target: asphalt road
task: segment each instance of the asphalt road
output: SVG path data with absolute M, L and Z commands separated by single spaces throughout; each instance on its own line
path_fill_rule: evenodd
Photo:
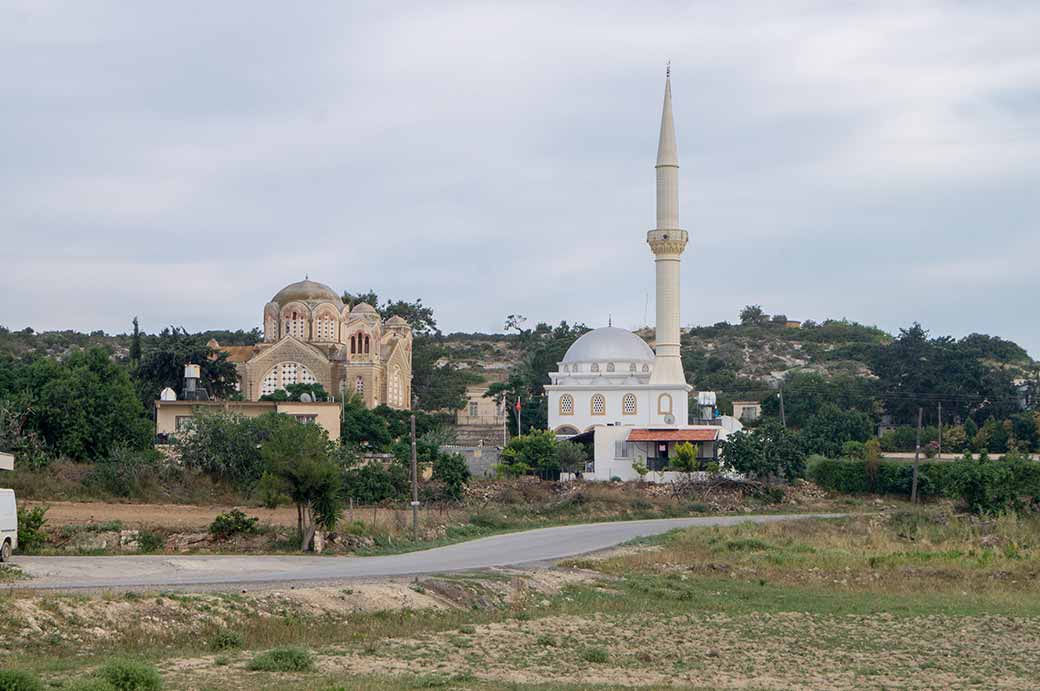
M 5 583 L 2 587 L 24 589 L 113 589 L 128 588 L 261 585 L 301 582 L 332 582 L 340 580 L 461 571 L 491 567 L 546 563 L 615 546 L 635 538 L 659 534 L 678 528 L 701 526 L 728 526 L 746 522 L 763 523 L 811 518 L 838 518 L 842 514 L 798 514 L 794 515 L 730 516 L 666 519 L 571 525 L 504 534 L 406 554 L 368 557 L 319 556 L 189 555 L 148 555 L 91 557 L 65 556 L 42 557 L 16 556 L 13 562 L 33 580 Z

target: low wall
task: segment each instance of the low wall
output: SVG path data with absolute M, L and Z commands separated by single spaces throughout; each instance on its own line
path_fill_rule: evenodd
M 490 478 L 495 476 L 494 466 L 499 464 L 500 450 L 493 447 L 470 447 L 449 445 L 441 448 L 444 452 L 461 454 L 465 460 L 469 471 L 472 477 L 483 478 Z

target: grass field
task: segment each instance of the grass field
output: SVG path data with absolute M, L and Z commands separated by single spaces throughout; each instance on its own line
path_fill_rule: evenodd
M 1 631 L 8 654 L 2 665 L 31 669 L 55 686 L 86 674 L 114 654 L 131 655 L 158 667 L 170 689 L 239 689 L 578 688 L 654 687 L 773 689 L 1035 689 L 1040 675 L 1040 520 L 1008 517 L 986 520 L 955 515 L 935 508 L 918 512 L 897 511 L 845 519 L 682 531 L 630 545 L 598 558 L 575 560 L 564 569 L 546 572 L 550 587 L 513 572 L 454 575 L 399 585 L 386 599 L 414 598 L 390 609 L 327 609 L 319 605 L 334 599 L 372 601 L 378 594 L 328 590 L 303 600 L 282 597 L 254 600 L 238 594 L 109 596 L 110 632 L 94 640 L 13 639 L 11 628 Z M 98 629 L 90 608 L 105 605 L 104 597 L 48 596 L 34 614 L 41 621 L 48 611 L 67 613 L 53 623 L 64 628 Z M 28 599 L 14 594 L 8 611 L 26 611 Z M 292 661 L 294 671 L 281 672 L 268 658 Z M 149 627 L 150 620 L 181 622 L 175 626 Z M 265 650 L 293 648 L 254 662 Z M 221 649 L 214 642 L 223 636 L 231 642 Z

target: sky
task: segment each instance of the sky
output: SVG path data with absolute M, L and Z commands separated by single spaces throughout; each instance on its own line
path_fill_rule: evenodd
M 0 233 L 5 261 L 0 278 L 0 323 L 10 328 L 126 331 L 135 314 L 150 333 L 172 324 L 194 330 L 259 326 L 263 306 L 283 285 L 309 277 L 341 291 L 375 290 L 382 298 L 424 299 L 445 331 L 501 331 L 506 316 L 636 328 L 654 319 L 654 268 L 644 233 L 654 225 L 654 167 L 666 62 L 670 60 L 680 164 L 680 221 L 691 234 L 682 269 L 682 324 L 734 321 L 746 303 L 796 319 L 847 318 L 895 332 L 917 320 L 935 335 L 985 333 L 1014 340 L 1040 358 L 1040 325 L 1033 302 L 1040 292 L 1040 2 L 628 2 L 566 3 L 135 2 L 4 0 L 0 8 Z

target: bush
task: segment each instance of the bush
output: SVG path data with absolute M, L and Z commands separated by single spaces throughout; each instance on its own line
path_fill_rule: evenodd
M 597 647 L 584 649 L 581 654 L 581 659 L 587 662 L 599 664 L 605 663 L 609 661 L 609 654 L 605 649 Z
M 351 498 L 360 503 L 378 503 L 384 501 L 401 501 L 410 497 L 410 472 L 402 463 L 395 461 L 384 465 L 378 462 L 370 462 L 358 467 L 347 470 L 344 474 L 344 492 L 347 498 Z
M 27 671 L 15 670 L 0 670 L 0 691 L 43 691 L 43 685 L 35 675 Z
M 951 484 L 952 493 L 964 501 L 970 511 L 979 514 L 997 514 L 1021 511 L 1031 505 L 1040 505 L 1040 464 L 1024 460 L 1005 460 L 992 462 L 970 461 L 959 461 L 952 463 Z
M 145 493 L 147 485 L 154 481 L 161 456 L 155 450 L 132 450 L 124 448 L 117 448 L 112 451 L 108 457 L 97 462 L 84 479 L 84 485 L 105 494 L 123 498 L 142 497 Z
M 45 515 L 49 507 L 44 506 L 36 506 L 30 509 L 20 506 L 17 511 L 18 539 L 19 547 L 21 551 L 28 553 L 38 550 L 45 544 L 46 537 L 43 528 L 46 522 Z
M 921 497 L 940 496 L 962 499 L 970 510 L 977 513 L 996 513 L 1021 510 L 1031 503 L 1040 502 L 1040 463 L 1024 460 L 982 461 L 961 460 L 952 462 L 923 462 L 919 464 L 918 492 Z M 874 493 L 910 496 L 912 486 L 913 466 L 911 462 L 884 461 L 877 464 L 875 477 L 872 481 L 868 463 L 863 461 L 814 460 L 809 466 L 809 478 L 824 489 L 842 493 Z
M 219 514 L 209 526 L 209 532 L 215 539 L 228 539 L 240 535 L 253 534 L 257 532 L 258 517 L 250 517 L 239 509 L 235 508 L 229 512 Z
M 443 483 L 445 497 L 456 500 L 462 498 L 463 490 L 471 477 L 464 457 L 455 453 L 438 453 L 433 463 L 432 480 Z
M 244 645 L 244 639 L 241 633 L 231 630 L 224 630 L 219 632 L 210 639 L 209 644 L 210 649 L 216 652 L 240 648 Z
M 103 665 L 96 673 L 96 677 L 108 683 L 117 691 L 159 691 L 163 685 L 160 674 L 152 665 L 134 660 L 124 659 L 113 659 Z
M 248 668 L 255 671 L 280 672 L 303 672 L 312 670 L 314 666 L 313 660 L 309 652 L 303 649 L 286 647 L 273 649 L 260 654 L 253 658 L 249 663 Z
M 150 530 L 140 530 L 138 534 L 138 539 L 139 551 L 143 553 L 151 553 L 161 550 L 165 545 L 165 538 L 158 532 Z

